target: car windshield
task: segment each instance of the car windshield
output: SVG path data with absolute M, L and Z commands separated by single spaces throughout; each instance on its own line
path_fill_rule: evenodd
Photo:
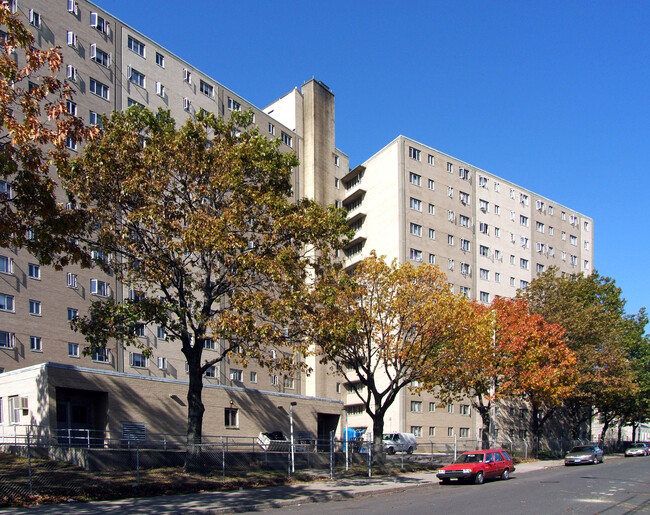
M 635 444 L 632 444 L 628 447 L 633 448 L 643 448 L 644 446 L 644 444 L 640 444 L 639 443 Z
M 475 454 L 463 454 L 458 458 L 457 463 L 478 463 L 483 461 L 484 456 L 485 455 L 481 453 L 477 453 Z
M 593 446 L 576 446 L 572 448 L 570 452 L 589 452 L 594 450 L 596 448 Z

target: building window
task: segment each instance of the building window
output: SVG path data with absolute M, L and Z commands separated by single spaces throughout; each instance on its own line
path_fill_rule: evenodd
M 433 179 L 428 179 L 428 189 L 433 190 L 435 190 L 435 183 Z
M 487 223 L 481 222 L 480 221 L 479 228 L 479 232 L 480 232 L 487 235 L 489 234 L 489 226 Z
M 429 253 L 428 256 L 428 260 L 429 264 L 434 265 L 435 265 L 436 261 L 436 257 L 435 254 Z
M 451 198 L 453 198 L 454 192 L 454 190 L 452 186 L 448 186 L 448 188 L 447 195 Z
M 13 259 L 5 256 L 0 256 L 0 273 L 11 274 L 13 273 Z
M 68 343 L 68 356 L 78 358 L 80 355 L 79 348 L 79 344 L 75 343 Z
M 131 36 L 128 36 L 128 40 L 127 45 L 129 49 L 140 56 L 145 57 L 145 44 L 136 39 Z
M 447 170 L 449 173 L 453 173 L 453 164 L 449 162 L 447 162 Z
M 30 299 L 29 302 L 29 312 L 31 315 L 40 316 L 41 314 L 41 302 L 36 300 Z
M 30 336 L 30 349 L 31 351 L 42 352 L 42 341 L 41 337 L 34 336 Z
M 570 244 L 576 246 L 577 246 L 577 237 L 573 235 L 570 235 Z
M 271 375 L 270 378 L 271 385 L 276 386 L 279 384 L 279 379 L 277 375 Z
M 470 429 L 468 428 L 461 428 L 463 427 L 459 428 L 459 437 L 462 438 L 469 438 L 470 436 Z
M 422 209 L 422 204 L 421 200 L 411 197 L 410 200 L 410 208 L 417 211 L 421 211 Z
M 94 279 L 91 279 L 90 284 L 90 293 L 100 296 L 106 297 L 110 296 L 111 291 L 110 286 L 106 282 Z
M 77 80 L 77 68 L 72 65 L 68 64 L 67 66 L 66 64 L 66 77 L 68 80 L 73 81 L 73 82 Z
M 212 98 L 214 97 L 214 87 L 211 85 L 207 83 L 202 80 L 200 80 L 200 92 L 209 97 Z
M 470 250 L 470 241 L 465 239 L 462 239 L 461 237 L 460 244 L 460 249 L 465 252 L 469 252 Z
M 422 437 L 422 426 L 411 426 L 411 433 L 416 437 Z
M 448 236 L 448 243 L 449 245 L 453 245 L 454 243 L 454 236 L 450 234 Z
M 290 377 L 285 377 L 284 380 L 284 388 L 287 389 L 294 389 L 294 379 Z
M 109 24 L 100 16 L 94 12 L 90 12 L 90 25 L 95 28 L 99 31 L 103 33 L 108 33 Z
M 471 268 L 470 264 L 461 262 L 460 269 L 461 274 L 465 276 L 467 275 L 471 275 Z
M 282 143 L 283 143 L 289 147 L 292 147 L 292 137 L 284 132 L 285 131 L 281 131 L 281 139 Z
M 421 175 L 411 172 L 409 174 L 409 179 L 410 183 L 415 185 L 417 186 L 421 186 Z
M 460 202 L 464 205 L 469 205 L 470 203 L 470 195 L 467 193 L 460 191 L 459 192 L 459 198 Z
M 422 402 L 420 401 L 411 401 L 411 411 L 414 412 L 422 412 Z
M 459 178 L 465 180 L 469 180 L 470 178 L 470 174 L 469 170 L 461 167 L 459 167 Z
M 467 298 L 471 297 L 470 296 L 470 288 L 465 286 L 460 286 L 459 289 L 459 293 L 463 296 Z
M 453 404 L 449 404 L 448 403 L 447 408 L 448 413 L 453 414 L 454 412 L 454 406 Z
M 453 427 L 448 427 L 448 437 L 452 437 L 454 436 L 454 432 Z
M 410 233 L 416 236 L 421 237 L 422 235 L 422 226 L 411 222 L 410 225 Z
M 410 251 L 410 259 L 417 262 L 421 262 L 422 260 L 422 251 L 420 250 L 411 248 Z
M 520 224 L 523 226 L 528 227 L 528 217 L 524 216 L 525 215 L 520 215 Z
M 275 126 L 274 124 L 269 122 L 268 125 L 268 130 L 269 134 L 274 135 L 275 135 Z
M 253 383 L 257 383 L 257 372 L 252 371 L 251 373 L 250 371 L 250 382 Z
M 489 257 L 489 247 L 482 245 L 480 245 L 479 249 L 479 253 L 480 255 L 485 257 Z
M 228 102 L 227 100 L 228 105 L 228 109 L 233 111 L 237 111 L 241 110 L 241 104 L 235 100 L 230 97 L 228 97 Z
M 77 144 L 75 140 L 71 137 L 69 136 L 67 137 L 66 138 L 66 148 L 70 150 L 76 151 L 77 149 Z
M 90 78 L 89 84 L 89 88 L 90 92 L 106 100 L 109 100 L 109 87 L 102 83 L 92 78 Z
M 147 368 L 147 361 L 144 355 L 139 353 L 131 353 L 130 358 L 131 356 L 131 363 L 130 363 L 132 367 L 141 368 Z
M 494 281 L 498 283 L 500 282 L 500 274 L 499 272 L 495 272 L 494 277 Z
M 92 358 L 92 360 L 96 362 L 107 363 L 110 361 L 110 354 L 108 350 L 106 349 L 98 349 L 93 353 Z
M 243 373 L 242 370 L 238 369 L 230 369 L 229 374 L 229 379 L 233 381 L 237 381 L 241 382 L 243 377 Z
M 496 182 L 493 183 L 494 187 L 494 191 L 496 192 L 499 192 L 500 190 L 500 183 Z
M 203 342 L 203 349 L 214 350 L 215 350 L 215 343 L 213 339 L 211 338 L 205 338 Z
M 183 71 L 183 81 L 189 84 L 191 84 L 192 80 L 191 79 L 191 71 L 186 68 L 184 68 Z
M 480 278 L 484 280 L 489 280 L 489 270 L 481 268 L 480 271 Z
M 334 155 L 334 162 L 335 166 L 339 167 L 340 165 L 340 157 L 338 155 Z
M 33 279 L 40 279 L 41 277 L 41 270 L 39 265 L 30 263 L 29 265 L 28 263 L 28 276 Z
M 435 215 L 435 205 L 430 203 L 428 205 L 428 213 L 431 215 Z
M 167 339 L 166 338 L 166 331 L 164 327 L 160 326 L 158 327 L 157 328 L 157 338 L 163 340 Z
M 461 404 L 460 407 L 460 414 L 463 415 L 469 416 L 470 414 L 470 405 L 465 404 Z
M 67 273 L 67 287 L 75 289 L 77 288 L 77 274 L 71 273 Z M 92 281 L 91 284 L 92 286 Z
M 418 161 L 420 161 L 421 155 L 421 151 L 413 147 L 410 147 L 409 145 L 409 157 Z
M 436 432 L 436 428 L 434 426 L 430 426 L 428 430 L 428 433 L 430 437 L 435 437 Z
M 431 228 L 429 228 L 429 233 L 428 231 L 429 236 L 429 240 L 430 239 L 434 240 L 435 238 L 435 229 Z
M 98 48 L 95 43 L 90 45 L 90 50 L 89 54 L 90 58 L 99 64 L 103 66 L 108 68 L 110 65 L 110 54 Z
M 515 279 L 514 277 L 510 277 L 510 278 L 509 282 L 510 286 L 514 287 L 515 285 Z
M 529 267 L 529 262 L 528 260 L 524 258 L 520 258 L 520 268 L 524 269 L 528 269 Z
M 489 209 L 489 204 L 487 201 L 480 199 L 479 202 L 479 206 L 480 210 L 484 213 L 487 213 Z
M 485 188 L 489 187 L 488 186 L 488 178 L 483 176 L 479 176 L 479 186 Z
M 451 223 L 455 222 L 455 214 L 453 210 L 448 210 L 448 221 L 453 222 Z
M 66 110 L 68 114 L 75 116 L 77 115 L 77 104 L 74 102 L 70 100 L 66 100 Z
M 78 39 L 75 33 L 71 31 L 67 31 L 67 44 L 72 47 L 76 48 L 78 44 Z
M 13 197 L 13 189 L 11 183 L 8 182 L 3 180 L 0 180 L 0 199 L 12 199 Z
M 481 291 L 480 294 L 480 301 L 484 303 L 488 303 L 490 302 L 489 298 L 489 294 L 490 293 Z
M 15 341 L 15 337 L 14 333 L 10 333 L 5 331 L 0 331 L 0 348 L 13 348 L 14 346 Z
M 204 377 L 209 378 L 216 378 L 217 375 L 216 368 L 213 364 L 213 366 L 208 367 L 204 373 Z
M 164 68 L 164 56 L 161 54 L 157 52 L 156 53 L 156 58 L 155 56 L 156 64 L 159 66 L 163 68 Z
M 101 119 L 99 114 L 91 110 L 89 112 L 89 121 L 90 125 L 94 125 L 100 127 L 98 128 L 102 128 L 102 124 Z
M 495 237 L 500 237 L 500 229 L 499 227 L 495 227 L 494 229 L 494 233 Z
M 526 206 L 529 204 L 529 200 L 528 195 L 524 194 L 525 193 L 520 193 L 520 203 Z
M 21 399 L 17 396 L 11 396 L 8 398 L 9 418 L 9 423 L 15 425 L 20 423 L 21 411 L 22 411 L 21 406 Z
M 137 70 L 129 67 L 128 74 L 129 81 L 141 87 L 145 87 L 145 75 Z
M 435 166 L 435 159 L 433 155 L 429 154 L 428 155 L 428 164 L 433 166 L 434 164 Z
M 224 424 L 226 428 L 238 428 L 238 408 L 225 408 L 224 413 L 225 415 Z
M 183 109 L 186 111 L 190 111 L 192 107 L 192 104 L 189 98 L 185 97 L 183 99 Z
M 454 260 L 452 259 L 448 259 L 448 269 L 451 271 L 455 270 L 454 269 Z
M 78 310 L 74 308 L 67 308 L 67 320 L 70 321 L 71 321 L 77 318 L 78 314 Z
M 434 402 L 429 402 L 429 413 L 430 411 L 432 413 L 436 411 L 436 403 Z

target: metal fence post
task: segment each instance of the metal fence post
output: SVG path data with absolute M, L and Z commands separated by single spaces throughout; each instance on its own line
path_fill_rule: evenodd
M 136 465 L 137 473 L 136 486 L 140 487 L 140 472 L 139 451 L 139 442 L 136 442 Z
M 374 441 L 372 437 L 372 433 L 370 433 L 370 436 L 368 450 L 368 477 L 372 477 L 372 453 L 374 446 Z
M 225 447 L 223 443 L 223 436 L 222 439 L 222 482 L 225 483 L 226 481 L 226 474 L 225 455 Z
M 33 496 L 33 486 L 32 475 L 31 460 L 30 435 L 28 430 L 26 435 L 27 447 L 28 470 L 29 482 L 29 494 Z
M 334 479 L 334 431 L 330 431 L 330 479 Z

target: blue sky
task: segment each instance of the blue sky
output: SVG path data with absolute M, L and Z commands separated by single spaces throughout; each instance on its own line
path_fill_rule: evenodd
M 628 314 L 650 305 L 650 223 L 646 207 L 650 192 L 650 176 L 645 169 L 650 143 L 650 2 L 640 1 L 382 1 L 279 2 L 240 0 L 233 2 L 159 0 L 155 2 L 126 0 L 96 0 L 97 4 L 261 108 L 314 76 L 329 86 L 336 96 L 336 145 L 350 156 L 351 166 L 358 165 L 401 133 L 595 218 L 595 267 L 601 274 L 614 278 L 627 300 Z

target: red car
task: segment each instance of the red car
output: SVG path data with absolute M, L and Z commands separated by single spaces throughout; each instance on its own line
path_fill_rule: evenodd
M 498 477 L 505 480 L 509 479 L 510 474 L 515 470 L 514 464 L 511 458 L 504 449 L 488 449 L 466 452 L 460 455 L 455 463 L 446 466 L 440 469 L 436 475 L 440 479 L 442 484 L 447 484 L 453 479 L 471 481 L 477 484 L 482 484 L 485 480 Z

